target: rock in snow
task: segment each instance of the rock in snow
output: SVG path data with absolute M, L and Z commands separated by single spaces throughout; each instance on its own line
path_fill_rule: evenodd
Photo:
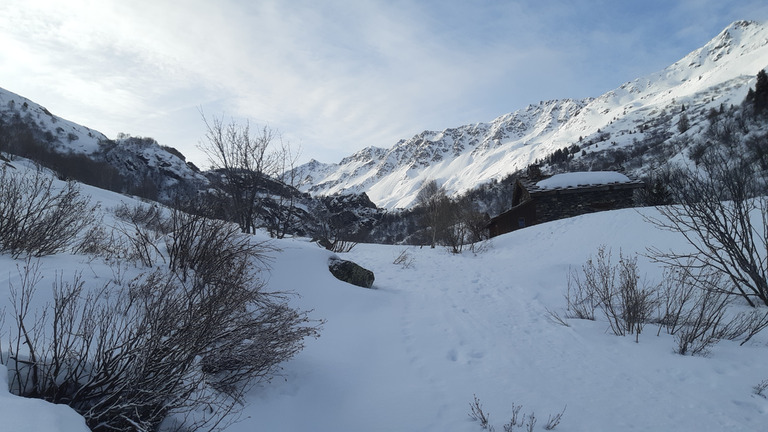
M 375 279 L 374 273 L 351 261 L 343 260 L 337 257 L 333 257 L 329 259 L 329 269 L 333 276 L 342 281 L 358 286 L 366 288 L 371 288 Z

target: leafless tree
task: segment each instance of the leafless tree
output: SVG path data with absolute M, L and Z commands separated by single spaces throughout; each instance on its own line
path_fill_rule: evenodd
M 351 230 L 349 224 L 345 224 L 343 219 L 326 211 L 321 213 L 318 226 L 314 229 L 313 236 L 319 245 L 333 252 L 340 253 L 350 252 L 359 243 L 355 239 L 356 235 Z
M 300 149 L 294 150 L 288 143 L 281 141 L 280 150 L 277 155 L 277 161 L 278 169 L 277 180 L 286 186 L 283 193 L 276 194 L 276 208 L 268 223 L 268 229 L 272 237 L 278 238 L 282 238 L 289 233 L 295 222 L 297 216 L 296 203 L 300 182 L 302 177 L 297 165 L 300 154 Z
M 440 236 L 451 226 L 452 219 L 451 214 L 451 204 L 449 199 L 446 194 L 445 189 L 439 186 L 435 180 L 431 180 L 425 182 L 420 189 L 416 198 L 416 206 L 421 208 L 424 213 L 424 217 L 423 222 L 430 232 L 431 241 L 430 245 L 433 249 L 438 241 Z
M 469 245 L 471 251 L 475 252 L 479 251 L 478 244 L 489 237 L 486 228 L 489 221 L 488 215 L 478 210 L 475 204 L 469 196 L 465 195 L 455 200 L 455 209 L 454 213 L 455 217 L 454 225 L 459 225 L 463 234 L 463 241 L 465 245 Z
M 220 186 L 229 199 L 228 207 L 229 217 L 237 222 L 243 233 L 255 233 L 257 216 L 260 208 L 259 198 L 266 184 L 265 178 L 276 174 L 278 162 L 270 148 L 278 135 L 266 125 L 253 134 L 249 122 L 239 123 L 233 119 L 225 123 L 224 119 L 215 117 L 210 120 L 201 114 L 206 127 L 206 138 L 198 147 L 208 156 L 212 168 L 220 174 Z
M 658 261 L 675 266 L 689 268 L 692 274 L 699 274 L 695 269 L 708 268 L 724 274 L 732 283 L 719 288 L 726 293 L 740 296 L 752 306 L 759 304 L 768 305 L 768 209 L 768 198 L 764 196 L 765 181 L 749 164 L 729 150 L 709 149 L 701 159 L 697 169 L 678 168 L 669 176 L 670 188 L 674 193 L 676 205 L 658 208 L 662 218 L 648 218 L 651 222 L 662 228 L 681 233 L 692 247 L 694 252 L 688 253 L 650 249 L 651 255 Z
M 469 225 L 464 217 L 465 213 L 458 202 L 452 200 L 446 197 L 440 202 L 440 222 L 442 226 L 437 237 L 438 241 L 449 248 L 451 252 L 457 254 L 462 252 L 465 245 L 470 244 L 470 234 Z

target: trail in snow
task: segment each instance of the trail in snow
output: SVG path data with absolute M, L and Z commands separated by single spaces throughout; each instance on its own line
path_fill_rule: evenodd
M 725 341 L 713 350 L 712 358 L 684 357 L 673 353 L 674 341 L 668 335 L 656 336 L 656 326 L 648 326 L 637 345 L 633 338 L 609 335 L 606 322 L 569 320 L 571 327 L 560 326 L 547 318 L 547 308 L 563 314 L 566 279 L 569 266 L 579 267 L 602 244 L 612 245 L 616 261 L 620 248 L 624 254 L 643 252 L 648 245 L 662 246 L 680 244 L 672 234 L 653 230 L 634 209 L 587 216 L 534 227 L 494 240 L 489 250 L 476 256 L 470 253 L 455 256 L 442 249 L 408 248 L 415 261 L 413 268 L 404 269 L 391 263 L 404 247 L 361 245 L 345 256 L 376 272 L 375 290 L 365 290 L 333 280 L 324 267 L 329 254 L 303 241 L 286 242 L 276 261 L 271 284 L 291 286 L 303 294 L 296 304 L 327 320 L 322 336 L 285 367 L 287 382 L 277 382 L 257 390 L 248 414 L 274 430 L 373 431 L 480 431 L 479 425 L 468 418 L 469 404 L 476 393 L 498 431 L 509 418 L 512 404 L 523 405 L 523 412 L 535 411 L 540 431 L 548 417 L 567 407 L 559 431 L 672 430 L 687 431 L 760 430 L 768 413 L 768 401 L 752 394 L 751 387 L 768 375 L 764 365 L 765 340 L 743 348 Z M 661 273 L 641 258 L 641 268 L 652 279 Z

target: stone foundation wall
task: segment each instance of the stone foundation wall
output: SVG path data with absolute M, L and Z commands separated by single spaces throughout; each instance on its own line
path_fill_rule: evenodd
M 618 188 L 613 185 L 587 190 L 556 190 L 536 193 L 533 197 L 536 203 L 536 212 L 537 224 L 550 221 L 599 211 L 634 207 L 633 188 Z

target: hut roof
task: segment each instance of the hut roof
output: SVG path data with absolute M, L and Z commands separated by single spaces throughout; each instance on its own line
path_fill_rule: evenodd
M 596 171 L 592 172 L 574 172 L 557 174 L 536 183 L 534 188 L 542 190 L 581 188 L 585 187 L 634 183 L 630 178 L 621 173 L 613 171 Z

